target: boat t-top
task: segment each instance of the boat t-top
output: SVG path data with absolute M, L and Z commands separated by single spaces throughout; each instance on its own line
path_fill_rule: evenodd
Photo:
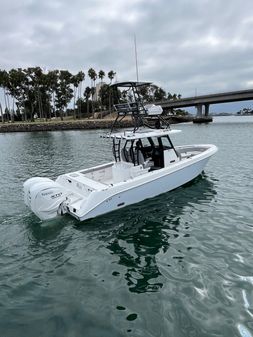
M 24 197 L 26 205 L 42 220 L 48 220 L 66 214 L 70 215 L 81 221 L 113 211 L 172 190 L 192 180 L 202 172 L 209 159 L 217 150 L 217 146 L 209 144 L 174 146 L 171 140 L 171 135 L 177 134 L 181 130 L 172 130 L 163 115 L 162 107 L 152 104 L 144 104 L 140 93 L 142 89 L 151 83 L 135 82 L 119 82 L 110 86 L 118 94 L 119 100 L 114 106 L 116 118 L 109 133 L 104 136 L 107 140 L 112 141 L 113 161 L 100 165 L 60 175 L 55 181 L 45 177 L 34 177 L 27 180 L 24 184 Z M 132 118 L 133 124 L 133 129 L 117 129 L 124 118 Z

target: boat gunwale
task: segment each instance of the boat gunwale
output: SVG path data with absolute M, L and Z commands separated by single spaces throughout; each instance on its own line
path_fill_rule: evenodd
M 187 162 L 195 160 L 204 155 L 207 156 L 207 151 L 209 157 L 209 152 L 213 152 L 210 156 L 217 152 L 217 147 L 212 144 L 194 144 L 192 145 L 183 145 L 174 147 L 177 150 L 190 148 L 189 149 L 196 149 L 204 148 L 204 151 L 202 151 L 189 157 L 184 158 L 174 163 L 173 163 L 166 167 L 161 168 L 157 170 L 151 171 L 146 172 L 133 178 L 128 179 L 120 182 L 107 184 L 102 183 L 106 187 L 105 189 L 111 188 L 116 186 L 120 186 L 128 182 L 137 181 L 144 177 L 149 176 L 159 175 L 160 172 L 165 172 L 164 176 L 167 174 L 173 173 L 175 168 L 176 168 Z M 75 178 L 70 174 L 80 174 L 85 176 L 86 173 L 88 173 L 111 167 L 117 163 L 113 161 L 111 162 L 99 165 L 86 169 L 63 174 L 71 177 L 71 178 Z M 86 177 L 91 181 L 97 181 L 88 177 Z

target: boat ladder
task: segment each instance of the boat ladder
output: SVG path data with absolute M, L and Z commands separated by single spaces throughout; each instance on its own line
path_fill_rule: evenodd
M 120 161 L 120 146 L 121 140 L 119 139 L 114 138 L 113 141 L 113 154 L 116 162 Z

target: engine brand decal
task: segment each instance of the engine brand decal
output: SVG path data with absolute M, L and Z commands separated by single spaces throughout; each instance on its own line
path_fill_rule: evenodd
M 54 199 L 60 197 L 62 194 L 62 192 L 58 192 L 60 193 L 57 193 L 51 196 L 51 199 Z
M 46 196 L 52 194 L 54 192 L 52 191 L 48 191 L 50 192 L 45 192 L 41 193 L 42 196 Z

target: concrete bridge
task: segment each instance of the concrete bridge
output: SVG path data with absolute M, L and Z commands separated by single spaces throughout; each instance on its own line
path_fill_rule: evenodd
M 245 90 L 228 92 L 213 94 L 184 98 L 176 100 L 168 100 L 154 103 L 161 105 L 164 110 L 170 110 L 180 108 L 190 107 L 195 106 L 197 109 L 197 116 L 208 116 L 209 112 L 209 108 L 210 104 L 216 104 L 234 102 L 249 100 L 253 100 L 253 89 L 248 89 L 250 90 Z M 204 111 L 202 110 L 204 106 Z

